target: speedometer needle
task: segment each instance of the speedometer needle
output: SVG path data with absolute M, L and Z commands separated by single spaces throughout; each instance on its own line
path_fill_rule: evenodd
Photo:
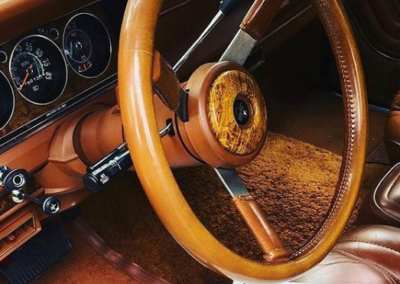
M 25 84 L 28 78 L 31 73 L 33 66 L 33 64 L 31 64 L 28 68 L 26 72 L 26 74 L 19 88 L 20 92 L 21 91 Z

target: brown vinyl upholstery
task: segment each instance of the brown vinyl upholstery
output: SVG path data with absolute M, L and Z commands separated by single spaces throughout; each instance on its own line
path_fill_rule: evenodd
M 400 228 L 382 225 L 372 225 L 368 226 L 360 226 L 343 234 L 340 240 L 325 259 L 308 273 L 296 280 L 296 282 L 305 283 L 334 284 L 340 283 L 343 284 L 390 284 L 400 283 Z
M 386 175 L 379 184 L 375 190 L 370 201 L 370 205 L 375 215 L 382 219 L 386 223 L 400 227 L 400 164 L 396 164 Z

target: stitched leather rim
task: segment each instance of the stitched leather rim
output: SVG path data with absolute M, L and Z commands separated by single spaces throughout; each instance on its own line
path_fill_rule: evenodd
M 259 283 L 268 280 L 278 280 L 291 279 L 305 272 L 314 266 L 326 256 L 335 244 L 343 231 L 353 209 L 360 185 L 365 161 L 367 129 L 367 104 L 365 87 L 361 63 L 355 41 L 347 18 L 339 0 L 314 0 L 314 4 L 331 42 L 341 80 L 346 123 L 345 140 L 341 170 L 336 190 L 328 216 L 318 232 L 303 248 L 293 254 L 288 261 L 274 264 L 260 263 L 243 258 L 228 249 L 212 236 L 196 217 L 183 196 L 173 176 L 164 153 L 158 131 L 153 100 L 151 75 L 153 57 L 155 28 L 162 1 L 130 0 L 127 6 L 121 32 L 119 56 L 119 91 L 122 116 L 126 138 L 137 173 L 151 203 L 163 223 L 173 236 L 193 257 L 206 266 L 232 279 L 243 282 Z

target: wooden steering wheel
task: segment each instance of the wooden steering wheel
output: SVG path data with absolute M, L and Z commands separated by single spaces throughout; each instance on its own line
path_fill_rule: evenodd
M 193 212 L 180 191 L 166 158 L 159 133 L 153 99 L 153 60 L 158 55 L 154 49 L 155 29 L 163 0 L 130 0 L 127 6 L 121 32 L 119 51 L 119 96 L 125 135 L 136 171 L 150 201 L 162 222 L 180 245 L 197 260 L 208 268 L 237 281 L 256 283 L 293 279 L 315 266 L 328 254 L 342 233 L 353 209 L 358 194 L 365 162 L 367 127 L 367 101 L 362 68 L 354 37 L 340 0 L 313 0 L 331 43 L 341 80 L 346 124 L 342 164 L 334 198 L 325 220 L 319 230 L 307 244 L 289 256 L 281 242 L 258 208 L 256 203 L 250 196 L 238 194 L 233 200 L 269 261 L 262 263 L 246 259 L 230 250 L 217 240 L 202 224 Z M 247 162 L 256 156 L 265 140 L 266 116 L 264 101 L 252 76 L 237 64 L 224 62 L 213 64 L 207 64 L 199 68 L 190 79 L 189 108 L 189 125 L 197 131 L 192 141 L 200 158 L 213 167 L 232 168 Z M 263 35 L 280 7 L 282 0 L 256 0 L 242 23 L 240 33 L 249 39 L 257 39 Z M 231 106 L 238 101 L 246 106 L 242 116 L 251 113 L 250 124 L 241 125 L 234 115 L 218 116 L 221 112 L 233 113 Z M 233 170 L 216 170 L 227 186 L 242 190 L 243 186 Z M 232 87 L 216 99 L 217 103 L 211 105 L 213 90 L 218 89 L 222 80 L 223 85 L 233 81 Z M 218 99 L 225 100 L 229 106 L 227 111 L 218 104 Z M 228 137 L 218 129 L 226 129 L 231 124 Z M 206 155 L 213 146 L 213 155 Z M 221 121 L 227 121 L 227 125 L 220 125 Z M 234 41 L 229 48 L 235 48 Z M 213 134 L 203 134 L 210 130 Z

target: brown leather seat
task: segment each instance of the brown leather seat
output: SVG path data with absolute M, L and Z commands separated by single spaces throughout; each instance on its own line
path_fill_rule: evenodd
M 368 226 L 361 226 L 349 231 L 344 234 L 329 255 L 318 265 L 310 272 L 295 281 L 297 282 L 304 283 L 336 284 L 384 284 L 389 283 L 391 284 L 400 283 L 400 228 L 382 225 L 370 225 Z
M 393 99 L 386 127 L 385 140 L 388 156 L 391 163 L 395 165 L 382 180 L 374 192 L 370 201 L 370 206 L 373 213 L 385 223 L 397 226 L 400 226 L 400 164 L 396 164 L 400 162 L 400 90 Z
M 385 223 L 400 227 L 400 163 L 394 166 L 386 175 L 379 184 L 375 190 L 370 200 L 370 206 L 374 214 L 384 221 Z

